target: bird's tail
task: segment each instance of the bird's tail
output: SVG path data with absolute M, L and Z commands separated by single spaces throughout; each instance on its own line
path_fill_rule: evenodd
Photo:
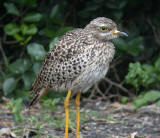
M 38 92 L 36 92 L 33 98 L 29 104 L 29 108 L 35 104 L 36 104 L 38 100 L 48 92 L 49 88 L 43 88 Z

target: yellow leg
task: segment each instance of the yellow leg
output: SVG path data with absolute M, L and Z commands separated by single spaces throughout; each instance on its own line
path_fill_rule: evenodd
M 77 125 L 76 134 L 76 138 L 79 138 L 80 122 L 80 97 L 81 93 L 79 91 L 76 96 L 75 102 L 76 106 L 76 115 Z
M 68 93 L 64 102 L 65 110 L 65 138 L 68 138 L 68 131 L 69 117 L 69 103 L 71 94 L 71 90 L 68 90 Z

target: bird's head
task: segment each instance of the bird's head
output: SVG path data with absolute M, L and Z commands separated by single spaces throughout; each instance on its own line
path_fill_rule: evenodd
M 95 19 L 90 22 L 85 28 L 86 30 L 87 28 L 87 31 L 91 32 L 95 38 L 103 41 L 106 41 L 116 38 L 120 36 L 128 36 L 127 33 L 123 32 L 117 30 L 117 26 L 111 19 L 103 17 L 99 17 Z

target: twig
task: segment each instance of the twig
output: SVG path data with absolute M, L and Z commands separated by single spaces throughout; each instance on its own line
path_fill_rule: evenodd
M 110 66 L 110 70 L 112 68 L 116 68 L 114 67 L 116 66 L 122 62 L 123 61 L 119 59 L 121 59 L 121 55 L 117 57 L 116 56 L 116 60 L 115 58 L 113 62 Z
M 96 91 L 95 88 L 96 90 L 95 85 L 93 89 L 94 90 L 92 90 L 90 95 L 89 95 L 88 99 L 92 99 L 94 96 Z
M 103 79 L 110 84 L 112 84 L 112 85 L 117 87 L 128 94 L 129 94 L 129 91 L 124 87 L 122 85 L 112 81 L 110 79 L 106 78 Z
M 113 85 L 111 84 L 109 84 L 109 86 L 105 91 L 105 95 L 109 92 Z
M 98 86 L 98 83 L 96 83 L 95 86 L 96 89 L 99 94 L 104 98 L 104 97 L 107 98 L 101 91 Z
M 117 72 L 116 68 L 113 68 L 113 70 L 116 80 L 120 82 L 120 78 Z
M 20 54 L 20 58 L 22 58 L 25 52 L 26 46 L 27 45 L 24 45 L 21 53 Z
M 8 67 L 8 61 L 5 53 L 2 46 L 1 37 L 0 39 L 0 51 L 2 55 L 4 62 L 6 67 Z
M 19 41 L 13 40 L 15 41 L 7 41 L 6 39 L 6 35 L 4 35 L 3 38 L 3 43 L 10 45 L 15 44 L 19 43 L 17 42 Z
M 3 14 L 0 18 L 0 20 L 1 20 L 6 17 L 7 17 L 8 13 Z

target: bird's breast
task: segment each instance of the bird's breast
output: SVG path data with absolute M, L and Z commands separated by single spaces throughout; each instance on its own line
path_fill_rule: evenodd
M 94 60 L 92 61 L 97 62 L 98 65 L 106 65 L 108 66 L 110 62 L 111 62 L 113 58 L 115 53 L 115 49 L 113 43 L 109 42 L 105 43 L 97 44 L 95 44 L 95 46 L 92 51 L 93 58 Z

